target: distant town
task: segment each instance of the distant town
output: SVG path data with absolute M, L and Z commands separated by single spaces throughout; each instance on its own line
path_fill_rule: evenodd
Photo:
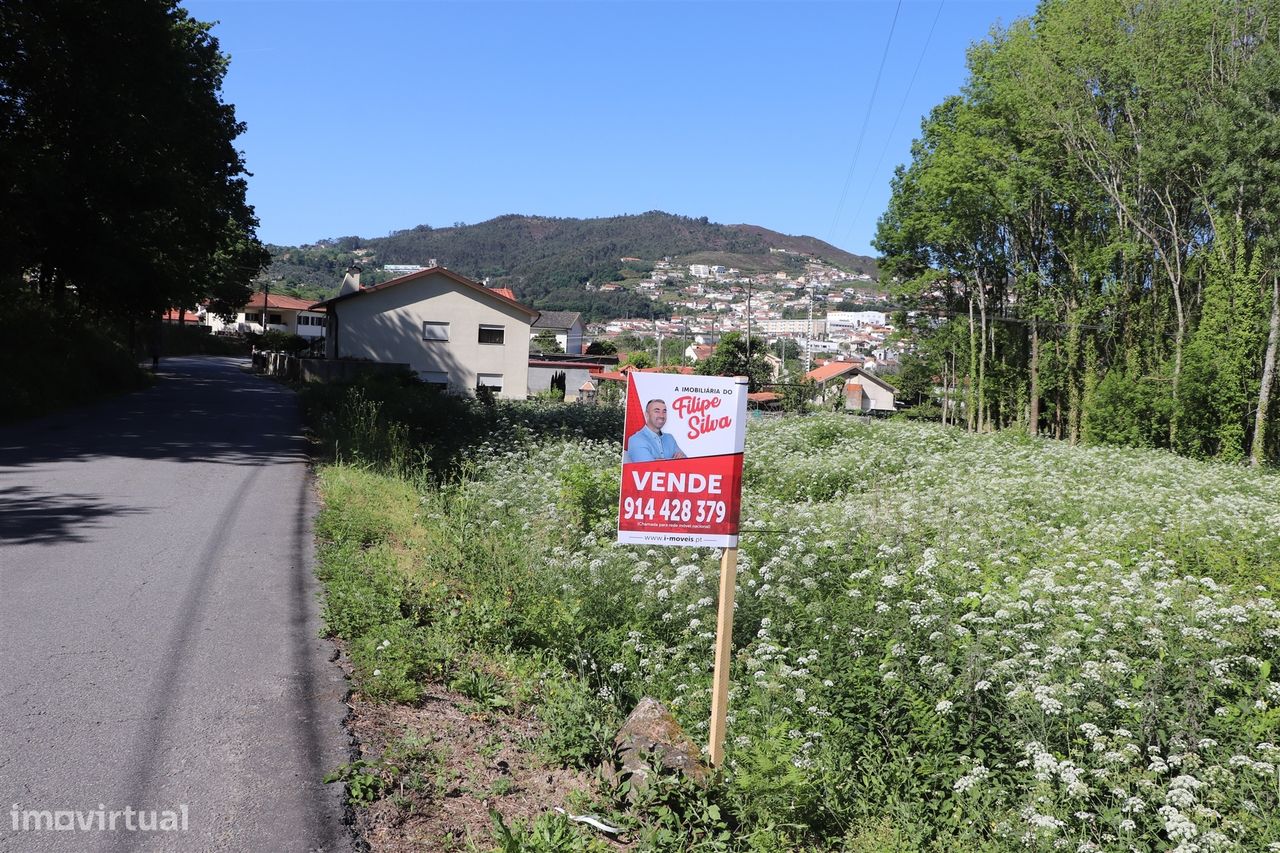
M 626 335 L 671 343 L 684 348 L 662 354 L 662 362 L 685 358 L 695 363 L 707 360 L 721 335 L 732 331 L 767 341 L 771 347 L 782 341 L 793 341 L 806 370 L 827 360 L 858 360 L 865 369 L 896 369 L 900 351 L 887 311 L 871 309 L 833 310 L 831 306 L 884 305 L 876 280 L 866 273 L 851 273 L 816 259 L 805 260 L 803 271 L 748 274 L 728 266 L 704 264 L 677 264 L 670 256 L 654 262 L 650 273 L 637 280 L 584 285 L 587 291 L 607 293 L 632 290 L 664 305 L 671 318 L 632 317 L 585 325 L 583 341 L 613 340 Z M 409 274 L 434 266 L 434 259 L 427 265 L 385 265 L 380 269 L 391 278 Z M 641 258 L 621 257 L 621 263 L 644 264 Z M 772 249 L 779 254 L 797 254 L 787 249 Z

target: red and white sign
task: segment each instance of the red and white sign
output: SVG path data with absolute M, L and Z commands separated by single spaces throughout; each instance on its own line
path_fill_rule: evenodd
M 737 547 L 746 417 L 746 381 L 728 377 L 632 372 L 628 376 L 618 540 L 623 543 L 694 547 Z

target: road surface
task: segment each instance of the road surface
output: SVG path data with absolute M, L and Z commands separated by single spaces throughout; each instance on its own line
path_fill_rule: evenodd
M 284 387 L 244 372 L 245 362 L 224 358 L 165 359 L 154 387 L 90 408 L 0 429 L 0 851 L 332 851 L 352 849 L 338 785 L 322 785 L 323 774 L 349 759 L 343 717 L 345 684 L 328 642 L 319 638 L 317 586 L 312 574 L 312 499 L 295 395 Z

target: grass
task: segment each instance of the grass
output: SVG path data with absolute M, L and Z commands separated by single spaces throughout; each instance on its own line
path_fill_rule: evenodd
M 711 788 L 695 790 L 673 778 L 637 801 L 602 783 L 591 807 L 623 826 L 640 849 L 863 850 L 1265 850 L 1280 843 L 1280 658 L 1280 609 L 1273 598 L 1280 572 L 1280 478 L 1277 473 L 1195 462 L 1160 453 L 1096 448 L 825 415 L 753 422 L 748 437 L 744 525 L 769 532 L 744 537 L 740 552 L 727 766 Z M 554 415 L 554 410 L 476 412 L 469 444 L 449 453 L 448 473 L 397 470 L 388 454 L 323 468 L 322 561 L 330 591 L 326 624 L 352 644 L 357 688 L 386 702 L 415 701 L 430 684 L 452 684 L 481 716 L 533 714 L 541 726 L 532 743 L 548 763 L 590 768 L 603 757 L 619 721 L 644 694 L 669 704 L 696 741 L 706 735 L 716 587 L 715 551 L 621 547 L 613 541 L 619 435 L 584 428 L 574 407 L 560 407 L 565 420 L 541 434 L 509 427 Z M 527 849 L 540 849 L 534 822 L 503 825 Z

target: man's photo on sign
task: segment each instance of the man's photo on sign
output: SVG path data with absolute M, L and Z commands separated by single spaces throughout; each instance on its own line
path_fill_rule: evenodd
M 660 399 L 651 399 L 644 407 L 645 425 L 629 437 L 623 462 L 632 463 L 686 458 L 686 455 L 680 448 L 671 434 L 663 431 L 667 418 L 667 403 Z

